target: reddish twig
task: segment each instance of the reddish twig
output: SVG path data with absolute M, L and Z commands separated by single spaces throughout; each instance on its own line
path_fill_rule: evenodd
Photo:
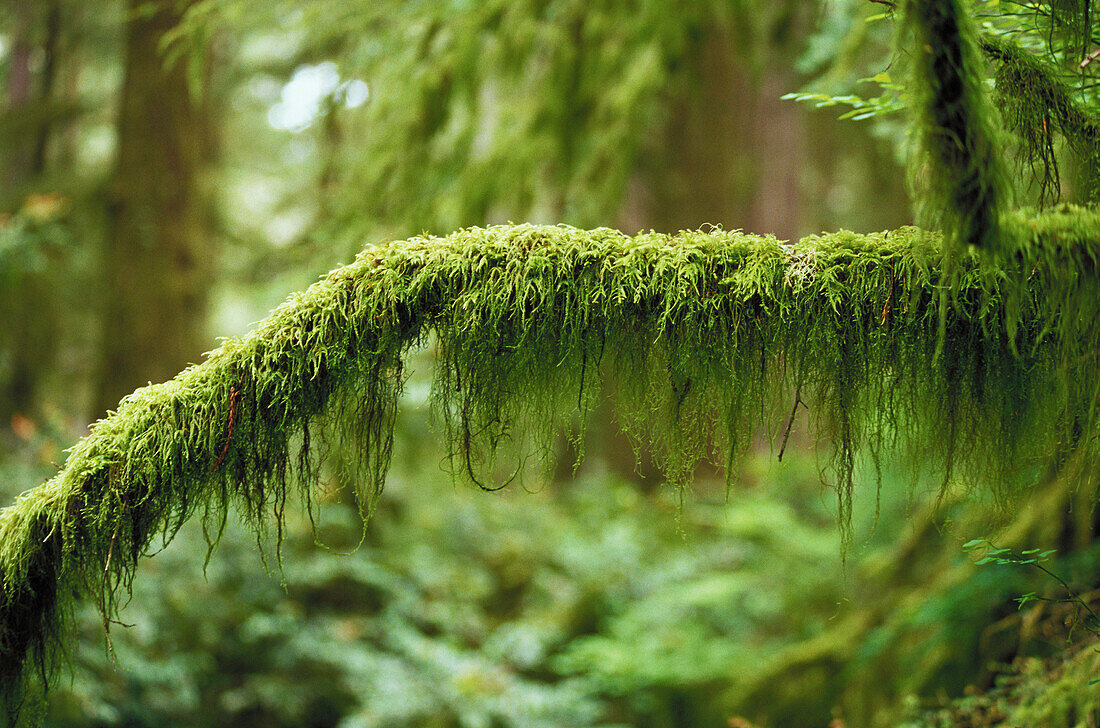
M 893 278 L 891 275 L 890 289 L 888 293 L 888 296 L 884 304 L 881 315 L 880 325 L 884 325 L 890 310 L 890 305 L 894 288 L 894 283 Z
M 226 439 L 222 449 L 216 461 L 210 469 L 211 473 L 221 466 L 227 454 L 233 432 L 235 421 L 235 415 L 240 391 L 238 387 L 233 386 L 230 391 L 229 413 L 228 418 Z
M 801 382 L 796 388 L 795 397 L 795 401 L 784 429 L 784 433 L 777 459 L 781 463 L 790 435 L 799 404 L 805 405 L 801 398 Z

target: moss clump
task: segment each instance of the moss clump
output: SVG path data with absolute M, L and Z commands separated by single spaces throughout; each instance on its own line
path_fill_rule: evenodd
M 994 686 L 986 692 L 970 689 L 967 696 L 934 709 L 914 709 L 910 718 L 898 724 L 904 728 L 946 728 L 962 725 L 985 726 L 1064 726 L 1068 728 L 1087 728 L 1100 722 L 1100 682 L 1096 679 L 1100 671 L 1100 643 L 1092 639 L 1084 645 L 1067 649 L 1063 656 L 1046 660 L 1035 658 L 1018 659 L 999 676 Z
M 433 398 L 445 425 L 455 470 L 490 488 L 496 453 L 522 432 L 536 452 L 549 452 L 562 419 L 582 416 L 601 394 L 601 379 L 614 376 L 616 404 L 634 437 L 651 445 L 673 483 L 686 483 L 698 459 L 711 457 L 732 464 L 756 434 L 779 435 L 797 398 L 806 403 L 819 434 L 833 443 L 832 473 L 842 526 L 848 522 L 857 452 L 876 458 L 894 445 L 1007 499 L 1053 453 L 1067 463 L 1095 454 L 1100 393 L 1100 292 L 1096 276 L 1100 214 L 1066 208 L 1038 217 L 1012 217 L 1003 228 L 1018 253 L 997 268 L 960 258 L 950 287 L 943 282 L 939 235 L 912 228 L 867 235 L 846 232 L 813 236 L 787 247 L 772 238 L 722 231 L 627 235 L 614 231 L 524 225 L 463 230 L 442 238 L 423 237 L 372 247 L 279 307 L 249 335 L 226 343 L 173 380 L 135 391 L 71 450 L 62 472 L 0 512 L 0 688 L 5 709 L 14 717 L 27 691 L 51 665 L 67 606 L 78 593 L 97 597 L 107 621 L 131 583 L 137 559 L 196 513 L 204 518 L 215 541 L 231 504 L 238 504 L 258 530 L 281 522 L 289 491 L 298 486 L 308 499 L 328 438 L 341 436 L 359 448 L 364 510 L 381 488 L 388 464 L 405 357 L 432 336 L 438 345 Z M 947 335 L 937 353 L 941 318 Z
M 1087 726 L 1100 720 L 1100 681 L 1096 680 L 1100 672 L 1100 646 L 1094 641 L 1053 667 L 1045 669 L 1039 664 L 1032 662 L 1024 666 L 1023 678 L 1015 693 L 1019 703 L 1009 716 L 1010 721 L 1020 725 Z

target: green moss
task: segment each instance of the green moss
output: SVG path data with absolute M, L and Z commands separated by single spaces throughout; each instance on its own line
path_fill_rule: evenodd
M 1097 678 L 1100 673 L 1100 650 L 1095 642 L 1074 653 L 1060 665 L 1046 669 L 1037 661 L 1025 666 L 1023 677 L 1015 696 L 1019 703 L 1009 716 L 1011 722 L 1021 725 L 1070 726 L 1084 728 L 1100 720 L 1100 682 Z
M 974 31 L 960 0 L 908 0 L 903 5 L 905 22 L 901 27 L 912 36 L 913 43 L 898 43 L 899 48 L 910 48 L 913 61 L 914 130 L 919 152 L 912 166 L 920 190 L 920 223 L 946 232 L 947 243 L 956 248 L 971 245 L 990 251 L 999 251 L 1012 240 L 999 234 L 1001 210 L 1008 208 L 1010 189 L 995 141 L 996 113 L 985 98 Z
M 940 236 L 913 228 L 866 235 L 844 232 L 810 237 L 788 247 L 772 238 L 721 231 L 627 236 L 615 231 L 522 225 L 475 229 L 369 247 L 354 261 L 289 299 L 247 336 L 231 340 L 170 382 L 139 389 L 71 450 L 62 472 L 0 512 L 0 683 L 5 707 L 14 715 L 24 694 L 52 664 L 67 607 L 78 593 L 99 599 L 107 621 L 130 586 L 137 559 L 199 513 L 215 541 L 231 503 L 239 504 L 257 530 L 281 524 L 289 493 L 296 487 L 308 498 L 330 438 L 341 436 L 360 451 L 360 501 L 367 513 L 386 476 L 405 359 L 412 348 L 431 340 L 438 346 L 433 394 L 457 473 L 494 488 L 495 459 L 517 441 L 536 453 L 549 454 L 562 423 L 584 415 L 613 376 L 616 405 L 634 438 L 651 446 L 673 484 L 684 484 L 702 457 L 732 463 L 757 435 L 779 436 L 798 397 L 821 436 L 834 445 L 826 477 L 837 490 L 840 524 L 847 530 L 858 453 L 879 459 L 888 448 L 902 447 L 931 469 L 949 473 L 1004 500 L 1027 485 L 1052 453 L 1070 463 L 1095 454 L 1100 376 L 1100 294 L 1096 277 L 1100 214 L 1067 208 L 1037 217 L 1014 216 L 1003 227 L 1018 253 L 997 268 L 962 256 L 951 286 L 944 285 Z M 941 317 L 947 334 L 937 354 Z
M 1082 167 L 1081 174 L 1085 180 L 1095 180 L 1100 164 L 1100 127 L 1066 82 L 1060 69 L 1021 48 L 1009 39 L 986 36 L 981 39 L 981 49 L 996 65 L 996 101 L 1006 125 L 1015 135 L 1020 145 L 1020 156 L 1039 183 L 1040 202 L 1058 200 L 1061 192 L 1060 176 L 1055 141 L 1056 132 L 1064 139 Z M 1081 191 L 1082 201 L 1095 202 L 1098 194 L 1094 184 L 1086 184 Z
M 898 724 L 906 728 L 944 728 L 962 725 L 1017 726 L 1063 726 L 1067 728 L 1088 728 L 1100 721 L 1100 684 L 1096 677 L 1100 672 L 1100 644 L 1093 639 L 1080 646 L 1068 647 L 1062 655 L 1048 659 L 1033 658 L 1017 659 L 1010 667 L 1006 666 L 993 687 L 985 692 L 972 689 L 970 694 L 933 709 L 914 709 L 909 719 Z

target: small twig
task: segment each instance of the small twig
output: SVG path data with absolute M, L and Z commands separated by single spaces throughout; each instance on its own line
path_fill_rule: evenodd
M 104 577 L 108 576 L 112 559 L 114 546 L 117 538 L 119 528 L 121 524 L 121 517 L 116 523 L 110 542 L 104 569 Z
M 110 582 L 110 570 L 114 548 L 122 520 L 120 516 L 115 525 L 111 538 L 104 568 L 104 589 L 102 597 L 101 610 L 107 650 L 109 656 L 112 661 L 116 659 L 113 643 L 110 632 L 110 626 L 113 621 L 110 617 L 111 605 L 113 598 L 107 595 L 113 590 Z
M 896 3 L 890 0 L 869 0 L 870 2 L 879 4 L 887 6 L 892 9 L 896 9 Z
M 803 403 L 800 395 L 801 385 L 800 383 L 796 389 L 795 397 L 795 401 L 785 427 L 784 433 L 780 448 L 778 453 L 777 460 L 781 462 L 787 445 L 798 406 Z
M 889 312 L 889 308 L 894 288 L 894 284 L 892 276 L 891 277 L 890 289 L 882 310 L 880 325 L 884 325 L 886 321 Z
M 1100 625 L 1100 617 L 1084 599 L 1069 585 L 1067 581 L 1041 564 L 1036 561 L 1032 565 L 1059 583 L 1061 586 L 1070 596 L 1067 602 L 1075 604 L 1085 609 L 1093 619 L 1095 624 Z
M 1081 62 L 1079 66 L 1080 69 L 1085 69 L 1089 65 L 1095 60 L 1100 57 L 1100 48 L 1097 49 L 1088 54 Z
M 233 386 L 230 392 L 229 413 L 228 418 L 226 439 L 222 449 L 216 461 L 211 467 L 210 472 L 217 470 L 221 465 L 226 457 L 232 436 L 235 422 L 235 417 L 240 390 L 237 386 Z

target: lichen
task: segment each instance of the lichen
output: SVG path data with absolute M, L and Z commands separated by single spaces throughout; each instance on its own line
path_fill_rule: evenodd
M 1100 385 L 1100 294 L 1096 276 L 1100 214 L 1062 207 L 1040 216 L 1015 215 L 1001 227 L 1018 253 L 995 267 L 964 254 L 950 287 L 944 283 L 941 235 L 911 228 L 864 235 L 844 231 L 809 237 L 789 247 L 770 237 L 718 230 L 630 236 L 611 230 L 521 225 L 468 230 L 368 247 L 351 263 L 290 298 L 248 335 L 227 342 L 173 380 L 134 391 L 71 450 L 60 473 L 0 512 L 0 697 L 11 721 L 57 661 L 68 605 L 81 596 L 98 599 L 108 625 L 132 582 L 136 562 L 197 513 L 215 542 L 232 504 L 238 506 L 256 529 L 278 528 L 295 487 L 309 500 L 325 450 L 335 436 L 358 448 L 361 506 L 367 514 L 385 479 L 409 351 L 432 340 L 436 348 L 433 394 L 456 473 L 490 489 L 501 484 L 495 459 L 526 441 L 527 452 L 550 454 L 559 428 L 583 417 L 601 397 L 612 396 L 629 433 L 652 449 L 673 484 L 683 485 L 703 457 L 731 465 L 760 434 L 780 438 L 794 402 L 806 403 L 815 431 L 833 445 L 823 472 L 838 496 L 838 520 L 846 534 L 860 452 L 876 460 L 895 447 L 944 479 L 980 487 L 1002 503 L 1029 485 L 1037 468 L 1048 462 L 1078 463 L 1095 456 Z

